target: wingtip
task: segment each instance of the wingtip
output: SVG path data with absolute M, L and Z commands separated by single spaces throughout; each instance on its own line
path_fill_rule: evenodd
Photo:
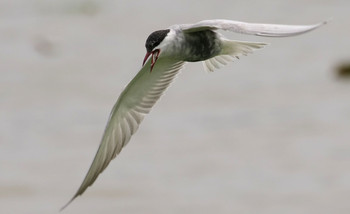
M 69 200 L 65 205 L 60 208 L 59 212 L 62 212 L 65 208 L 69 206 L 77 196 L 75 196 Z
M 328 19 L 324 21 L 319 23 L 318 26 L 320 26 L 325 25 L 329 23 L 333 20 L 332 16 L 331 18 L 328 18 Z
M 331 17 L 329 18 L 323 22 L 324 25 L 330 23 L 333 19 L 333 17 Z

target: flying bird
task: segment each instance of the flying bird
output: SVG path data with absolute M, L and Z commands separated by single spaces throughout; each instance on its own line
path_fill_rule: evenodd
M 84 180 L 76 193 L 71 199 L 61 210 L 70 204 L 75 198 L 84 193 L 85 190 L 94 183 L 98 176 L 116 156 L 129 141 L 131 137 L 137 130 L 145 115 L 149 113 L 151 109 L 180 71 L 187 62 L 195 62 L 202 61 L 206 71 L 213 71 L 240 57 L 242 55 L 246 55 L 265 46 L 267 43 L 229 40 L 217 32 L 217 30 L 222 30 L 251 35 L 270 37 L 284 37 L 293 36 L 305 33 L 315 29 L 327 23 L 327 21 L 312 25 L 287 25 L 271 24 L 249 23 L 237 21 L 216 19 L 217 20 L 206 20 L 193 24 L 187 24 L 173 25 L 166 29 L 156 31 L 150 34 L 146 41 L 145 46 L 147 52 L 140 70 L 122 92 L 112 110 L 99 147 L 97 152 Z

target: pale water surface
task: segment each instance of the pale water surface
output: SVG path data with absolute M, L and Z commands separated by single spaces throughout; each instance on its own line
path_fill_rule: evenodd
M 350 81 L 338 79 L 333 72 L 340 63 L 350 61 L 350 1 L 340 0 L 248 1 L 168 1 L 143 1 L 91 0 L 81 1 L 0 0 L 0 214 L 25 214 L 58 213 L 59 208 L 66 203 L 78 188 L 95 154 L 111 108 L 124 87 L 140 68 L 145 53 L 144 42 L 150 32 L 178 23 L 190 23 L 205 19 L 222 18 L 246 21 L 294 24 L 310 24 L 333 17 L 333 21 L 327 26 L 299 37 L 276 39 L 247 36 L 225 33 L 229 38 L 236 39 L 267 42 L 271 45 L 214 73 L 206 73 L 200 63 L 189 64 L 144 122 L 129 144 L 86 193 L 71 204 L 63 213 L 100 213 L 157 213 L 322 214 L 348 214 L 350 210 Z

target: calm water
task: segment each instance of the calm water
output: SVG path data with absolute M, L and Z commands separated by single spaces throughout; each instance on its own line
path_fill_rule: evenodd
M 0 213 L 57 213 L 60 207 L 66 203 L 78 188 L 95 154 L 110 111 L 122 89 L 140 68 L 145 51 L 144 43 L 149 33 L 176 23 L 192 23 L 203 19 L 222 18 L 245 21 L 293 24 L 309 24 L 333 17 L 332 23 L 316 31 L 298 37 L 274 39 L 224 33 L 228 38 L 267 42 L 271 45 L 214 73 L 206 73 L 200 63 L 188 64 L 176 81 L 146 119 L 128 145 L 86 193 L 71 204 L 63 213 L 209 213 L 324 214 L 328 213 L 347 214 L 350 209 L 350 81 L 337 79 L 333 70 L 341 63 L 350 61 L 349 1 L 334 0 L 304 1 L 203 1 L 191 4 L 186 1 L 149 1 L 134 3 L 127 1 L 41 1 L 37 0 L 23 1 L 0 1 Z

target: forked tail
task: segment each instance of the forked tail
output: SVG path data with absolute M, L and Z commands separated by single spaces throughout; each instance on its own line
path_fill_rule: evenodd
M 210 72 L 215 70 L 213 69 L 218 69 L 222 67 L 230 62 L 236 60 L 234 59 L 239 59 L 240 56 L 249 54 L 258 49 L 262 48 L 266 45 L 268 44 L 264 43 L 256 42 L 251 42 L 239 41 L 223 39 L 222 41 L 223 45 L 223 48 L 220 54 L 220 55 L 214 57 L 204 61 L 203 63 L 205 70 L 210 71 Z

